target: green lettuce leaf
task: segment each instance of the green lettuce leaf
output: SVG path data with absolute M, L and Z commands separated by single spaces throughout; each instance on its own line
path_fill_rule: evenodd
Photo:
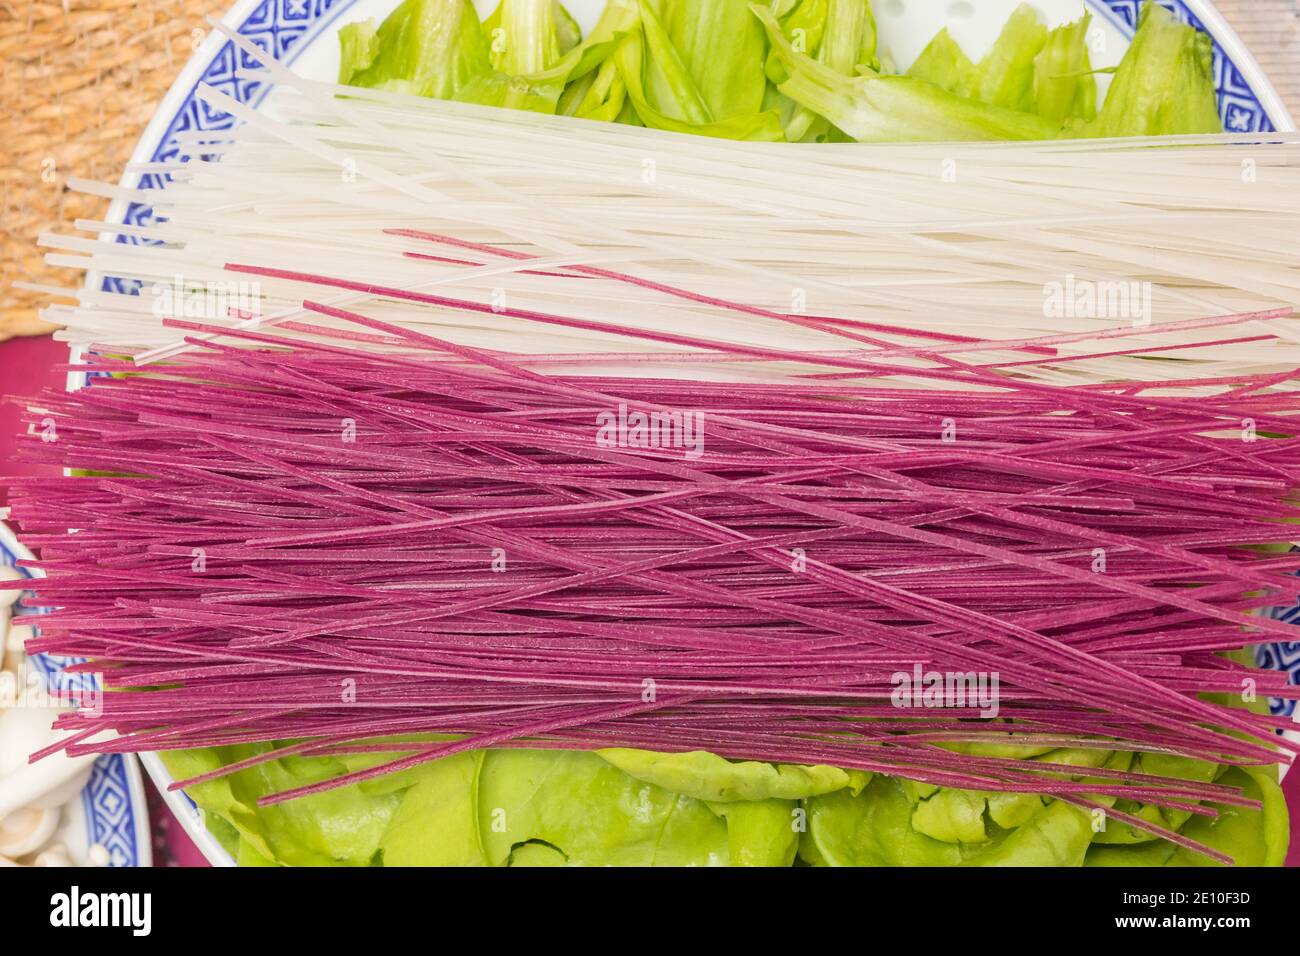
M 1087 38 L 1091 15 L 1048 32 L 1032 8 L 1023 5 L 1014 12 L 988 54 L 977 64 L 973 63 L 945 28 L 938 33 L 908 70 L 911 77 L 934 84 L 954 94 L 981 102 L 1033 113 L 1062 126 L 1069 120 L 1089 121 L 1096 115 L 1097 85 L 1091 67 Z
M 761 111 L 766 81 L 762 68 L 768 46 L 762 27 L 749 12 L 747 0 L 664 0 L 663 24 L 668 42 L 680 61 L 707 110 L 707 121 L 724 121 L 736 116 L 753 114 Z
M 861 71 L 878 71 L 881 65 L 877 55 L 877 28 L 868 0 L 827 0 L 817 51 L 809 55 L 826 68 L 850 77 Z M 785 124 L 786 138 L 792 141 L 825 141 L 832 138 L 832 123 L 805 106 L 799 106 Z
M 597 70 L 589 73 L 567 86 L 556 103 L 558 114 L 607 122 L 617 121 L 626 101 L 626 87 L 616 62 L 611 58 L 601 63 Z
M 595 751 L 605 760 L 636 779 L 701 800 L 716 802 L 759 801 L 774 798 L 788 800 L 818 795 L 849 787 L 861 790 L 871 775 L 827 766 L 777 765 L 756 761 L 734 762 L 704 751 L 669 754 L 622 748 Z
M 627 103 L 627 89 L 615 57 L 619 45 L 624 42 L 638 42 L 624 39 L 638 28 L 640 13 L 638 0 L 608 0 L 587 41 L 591 46 L 600 45 L 609 52 L 596 68 L 570 81 L 557 103 L 557 113 L 606 122 L 618 121 Z
M 740 140 L 777 141 L 784 139 L 779 114 L 774 110 L 735 115 L 722 120 L 714 119 L 708 106 L 654 10 L 642 0 L 639 23 L 617 48 L 615 59 L 626 90 L 627 104 L 645 126 L 662 130 Z
M 560 54 L 566 53 L 580 43 L 582 38 L 580 25 L 558 0 L 551 0 L 552 5 L 551 16 L 553 20 Z M 505 39 L 505 32 L 502 26 L 504 0 L 503 0 L 482 23 L 483 31 L 493 49 L 493 65 L 499 69 L 504 68 L 497 58 L 504 53 Z
M 370 19 L 345 25 L 339 29 L 340 55 L 340 67 L 337 81 L 341 84 L 360 85 L 352 83 L 353 78 L 370 67 L 379 56 L 381 46 L 374 20 Z
M 809 864 L 837 866 L 1081 866 L 1092 839 L 1091 815 L 1055 800 L 1042 805 L 1027 816 L 1019 827 L 987 835 L 984 842 L 971 844 L 935 839 L 913 826 L 914 807 L 899 779 L 877 775 L 860 795 L 854 796 L 847 790 L 807 800 L 808 828 L 800 843 L 799 855 Z
M 405 0 L 376 29 L 372 21 L 350 24 L 340 30 L 341 59 L 339 77 L 340 84 L 397 91 L 438 98 L 450 98 L 490 67 L 489 47 L 470 0 Z
M 1034 108 L 1039 115 L 1055 122 L 1090 121 L 1096 116 L 1098 91 L 1088 47 L 1088 33 L 1091 22 L 1091 13 L 1080 19 L 1050 31 L 1043 47 L 1034 62 Z
M 1084 129 L 1084 135 L 1099 137 L 1209 133 L 1222 132 L 1213 75 L 1211 37 L 1179 21 L 1161 5 L 1148 2 L 1143 9 L 1135 37 L 1115 73 L 1102 110 Z
M 1014 793 L 996 793 L 937 787 L 905 781 L 903 788 L 915 805 L 911 822 L 914 829 L 935 839 L 955 843 L 983 843 L 991 839 L 989 823 L 1004 829 L 1012 829 L 1026 823 L 1046 802 L 1036 794 Z M 1005 744 L 965 744 L 980 755 L 1024 759 L 1040 758 L 1046 762 L 1086 768 L 1109 764 L 1127 766 L 1130 756 L 1100 749 L 1075 748 L 1042 751 L 1037 748 L 1020 748 Z
M 771 768 L 767 787 L 750 785 L 744 790 L 754 799 L 733 799 L 726 786 L 695 784 L 688 789 L 722 798 L 705 801 L 635 778 L 593 752 L 494 750 L 458 754 L 364 782 L 267 807 L 256 805 L 261 796 L 386 762 L 396 753 L 328 758 L 281 757 L 193 787 L 189 794 L 205 811 L 208 824 L 242 865 L 524 866 L 555 865 L 702 865 L 787 866 L 792 862 L 798 841 L 799 802 L 761 793 L 818 789 L 811 781 L 819 777 Z M 171 773 L 182 780 L 267 751 L 266 744 L 168 753 L 163 757 Z M 855 778 L 834 770 L 832 783 L 849 786 Z M 758 779 L 757 767 L 743 767 L 742 779 Z M 709 761 L 704 774 L 716 776 L 719 768 Z
M 617 46 L 618 39 L 598 43 L 581 44 L 562 56 L 553 66 L 540 72 L 527 75 L 512 75 L 494 69 L 488 70 L 458 92 L 454 97 L 456 101 L 545 113 L 555 113 L 567 85 L 589 75 L 605 61 Z
M 1173 755 L 1154 753 L 1143 753 L 1134 755 L 1132 769 L 1137 772 L 1201 783 L 1213 782 L 1228 769 L 1223 766 L 1212 762 Z M 1121 800 L 1116 803 L 1116 809 L 1135 816 L 1155 825 L 1179 831 L 1193 815 L 1188 811 L 1139 803 L 1129 800 Z M 1156 835 L 1131 825 L 1111 821 L 1103 832 L 1097 834 L 1093 842 L 1101 844 L 1132 844 L 1148 842 L 1159 839 Z
M 1231 856 L 1237 866 L 1260 867 L 1279 867 L 1284 865 L 1290 840 L 1289 811 L 1274 768 L 1242 768 L 1232 767 L 1221 777 L 1219 782 L 1242 789 L 1246 796 L 1260 801 L 1264 804 L 1261 810 L 1212 804 L 1219 814 L 1217 818 L 1194 816 L 1179 830 L 1183 835 Z M 1217 862 L 1192 851 L 1161 840 L 1131 845 L 1095 843 L 1087 853 L 1087 866 L 1178 867 L 1219 866 Z
M 239 834 L 238 858 L 295 865 L 316 866 L 334 865 L 367 866 L 373 862 L 384 834 L 396 812 L 401 798 L 397 794 L 365 795 L 354 785 L 320 793 L 268 807 L 257 807 L 257 799 L 271 793 L 325 780 L 347 771 L 345 765 L 334 759 L 288 757 L 269 761 L 190 788 L 189 794 L 207 814 L 220 817 Z M 260 744 L 164 753 L 161 759 L 175 778 L 184 779 L 266 752 L 271 745 Z
M 726 822 L 728 839 L 729 865 L 748 867 L 788 867 L 794 862 L 799 841 L 799 831 L 796 825 L 798 805 L 792 801 L 773 799 L 709 804 L 711 810 Z
M 556 0 L 554 4 L 554 16 L 561 54 L 565 53 L 577 46 L 582 40 L 581 28 L 576 20 L 563 5 Z
M 534 840 L 558 849 L 569 864 L 650 866 L 725 865 L 731 860 L 727 820 L 717 815 L 703 802 L 636 780 L 593 753 L 518 750 L 488 751 L 480 771 L 477 805 L 471 810 L 479 816 L 486 857 L 491 865 L 505 865 L 514 847 Z M 767 828 L 791 827 L 788 814 L 781 820 L 767 819 Z
M 658 14 L 648 0 L 640 0 L 640 20 L 644 64 L 636 72 L 637 78 L 644 78 L 644 88 L 637 84 L 633 102 L 643 101 L 656 112 L 671 119 L 697 125 L 703 125 L 714 120 L 710 109 Z M 632 80 L 624 74 L 630 90 L 634 89 Z
M 384 866 L 487 866 L 487 857 L 478 815 L 474 810 L 478 802 L 478 785 L 485 752 L 478 751 L 458 754 L 421 766 L 418 780 L 404 792 L 401 801 L 381 842 Z
M 908 70 L 907 75 L 932 84 L 960 96 L 969 97 L 975 86 L 975 65 L 945 27 L 937 33 Z
M 809 56 L 818 56 L 827 24 L 830 0 L 797 0 L 789 5 L 789 9 L 777 15 L 783 34 L 789 38 L 794 49 Z M 778 62 L 770 52 L 767 61 L 767 66 L 775 66 Z
M 1032 111 L 1036 105 L 1034 96 L 1035 62 L 1047 41 L 1048 31 L 1033 8 L 1021 3 L 1007 21 L 990 51 L 977 65 L 970 79 L 970 89 L 958 91 L 982 103 L 1027 112 Z
M 1093 814 L 1036 794 L 990 793 L 949 788 L 877 775 L 863 793 L 855 795 L 849 790 L 807 799 L 808 830 L 800 844 L 799 855 L 809 864 L 841 866 L 1082 866 L 1093 835 Z M 1087 769 L 1102 766 L 1121 770 L 1130 766 L 1131 754 L 1092 748 L 1053 749 L 1039 757 L 1043 761 L 1077 767 L 1081 772 L 1053 771 L 1051 776 L 1088 781 Z M 1098 797 L 1097 802 L 1107 806 L 1111 801 Z
M 829 120 L 832 124 L 861 142 L 1050 139 L 1059 134 L 1059 127 L 1033 114 L 965 99 L 932 84 L 911 77 L 868 74 L 849 78 L 794 50 L 773 16 L 764 8 L 755 4 L 750 7 L 764 24 L 773 47 L 789 77 L 779 85 L 780 90 L 796 102 Z
M 491 61 L 494 68 L 504 73 L 517 76 L 539 73 L 555 65 L 562 53 L 559 29 L 559 5 L 552 0 L 501 0 L 499 6 L 482 26 L 490 41 Z

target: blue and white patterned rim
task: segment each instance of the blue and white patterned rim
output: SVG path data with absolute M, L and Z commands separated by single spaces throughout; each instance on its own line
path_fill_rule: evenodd
M 1287 671 L 1290 675 L 1290 684 L 1300 684 L 1300 642 L 1277 642 L 1259 646 L 1256 656 L 1257 662 L 1260 667 Z M 1270 616 L 1277 620 L 1300 624 L 1300 605 L 1272 609 Z M 1280 715 L 1295 715 L 1297 702 L 1293 700 L 1287 701 L 1272 698 L 1270 702 L 1272 713 Z
M 227 130 L 235 124 L 233 116 L 210 108 L 195 95 L 200 82 L 207 84 L 243 103 L 256 106 L 270 93 L 270 85 L 249 75 L 258 68 L 231 43 L 213 34 L 196 53 L 143 136 L 133 162 L 160 162 L 174 159 L 180 152 L 178 133 Z M 1209 0 L 1157 0 L 1179 17 L 1210 34 L 1214 40 L 1214 74 L 1224 128 L 1234 132 L 1294 131 L 1295 124 L 1257 64 Z M 288 65 L 358 0 L 242 0 L 224 21 L 234 30 Z M 1093 11 L 1127 38 L 1133 35 L 1143 0 L 1084 0 Z M 1299 642 L 1263 645 L 1258 654 L 1260 665 L 1290 671 L 1292 682 L 1300 685 L 1300 646 Z M 116 202 L 108 212 L 109 221 L 148 226 L 156 220 L 149 204 Z M 189 830 L 211 861 L 228 865 L 234 862 L 200 825 Z M 164 793 L 172 809 L 185 821 L 193 817 L 193 803 L 180 793 Z M 163 187 L 164 181 L 160 174 L 145 174 L 124 185 L 147 189 Z M 106 291 L 134 292 L 139 288 L 111 275 L 100 280 Z M 169 778 L 155 755 L 142 755 L 142 762 L 157 781 Z M 1300 623 L 1299 607 L 1276 610 L 1279 617 Z M 1275 713 L 1291 713 L 1295 702 L 1272 701 Z M 116 241 L 138 243 L 138 237 L 118 235 Z
M 151 866 L 152 860 L 147 807 L 139 767 L 130 755 L 110 754 L 96 759 L 89 779 L 81 793 L 88 845 L 100 844 L 108 850 L 110 867 Z M 67 673 L 64 668 L 80 659 L 38 654 L 31 659 L 51 692 L 93 690 L 98 686 L 93 674 Z M 15 543 L 10 541 L 8 529 L 0 529 L 0 564 L 14 566 L 19 559 L 30 559 L 30 553 L 20 553 Z M 28 609 L 15 604 L 14 616 L 35 616 L 44 612 L 38 609 Z M 16 569 L 27 578 L 35 577 L 27 568 Z

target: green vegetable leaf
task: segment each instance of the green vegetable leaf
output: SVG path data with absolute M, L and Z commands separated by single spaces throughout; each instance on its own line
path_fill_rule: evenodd
M 1097 83 L 1093 74 L 1088 46 L 1088 34 L 1092 14 L 1086 14 L 1080 20 L 1056 28 L 1048 34 L 1046 42 L 1034 62 L 1034 94 L 1036 111 L 1046 119 L 1062 123 L 1075 120 L 1090 121 L 1095 117 L 1097 105 Z
M 563 54 L 577 46 L 582 41 L 581 28 L 577 22 L 558 0 L 552 0 L 552 8 L 551 15 L 554 21 L 559 53 Z M 482 23 L 483 31 L 492 48 L 493 65 L 499 69 L 504 68 L 498 57 L 503 57 L 506 43 L 506 33 L 502 26 L 504 1 L 502 1 Z
M 458 101 L 545 113 L 561 112 L 567 115 L 593 115 L 601 102 L 584 103 L 582 98 L 594 83 L 596 71 L 606 65 L 623 36 L 598 26 L 586 43 L 579 40 L 565 50 L 566 12 L 553 0 L 504 0 L 487 22 L 491 29 L 493 66 L 454 96 Z M 571 90 L 572 94 L 565 100 L 565 93 Z
M 558 4 L 551 0 L 501 0 L 500 4 L 483 26 L 490 41 L 491 60 L 494 68 L 506 74 L 518 76 L 540 73 L 552 67 L 560 58 L 562 51 L 559 31 Z
M 795 859 L 799 840 L 797 824 L 798 804 L 794 801 L 770 799 L 710 804 L 710 809 L 726 821 L 730 865 L 749 867 L 789 867 Z
M 975 85 L 976 66 L 958 44 L 945 27 L 938 32 L 908 70 L 907 75 L 934 85 L 960 96 L 969 96 Z
M 868 0 L 805 0 L 780 21 L 780 29 L 793 50 L 807 55 L 829 69 L 848 77 L 861 71 L 874 72 L 881 68 L 877 54 L 877 28 Z M 792 110 L 783 113 L 783 124 L 789 141 L 812 142 L 846 138 L 823 117 L 805 106 L 796 104 Z M 773 52 L 768 55 L 765 72 L 777 84 L 789 79 L 778 53 Z
M 989 838 L 983 821 L 988 799 L 981 793 L 953 788 L 943 788 L 928 798 L 919 802 L 912 813 L 911 824 L 916 831 L 947 843 L 984 843 Z
M 237 831 L 241 841 L 237 856 L 250 859 L 253 852 L 266 860 L 293 865 L 370 865 L 400 801 L 398 794 L 366 795 L 354 785 L 311 795 L 269 807 L 257 806 L 258 799 L 269 794 L 329 779 L 345 772 L 346 767 L 336 759 L 288 757 L 265 762 L 191 788 L 189 794 L 207 813 L 221 817 Z M 269 751 L 270 744 L 247 745 L 166 753 L 161 756 L 170 772 L 180 780 Z
M 488 45 L 470 0 L 406 0 L 375 29 L 372 21 L 345 26 L 340 32 L 341 60 L 339 82 L 348 85 L 406 92 L 438 98 L 450 98 L 490 67 Z
M 626 90 L 628 105 L 644 125 L 662 130 L 740 140 L 777 141 L 784 139 L 779 114 L 774 110 L 734 116 L 723 120 L 713 120 L 703 99 L 653 12 L 643 3 L 641 22 L 618 47 L 614 57 Z M 655 104 L 666 102 L 667 112 Z
M 352 84 L 353 77 L 370 67 L 379 55 L 381 47 L 374 19 L 345 24 L 339 31 L 340 53 L 340 65 L 338 80 L 339 84 Z
M 1036 59 L 1047 41 L 1048 32 L 1034 9 L 1022 3 L 1011 15 L 988 54 L 976 66 L 969 91 L 961 92 L 982 103 L 1028 112 L 1035 108 L 1034 84 Z
M 514 846 L 538 840 L 558 849 L 572 865 L 725 865 L 729 858 L 727 825 L 702 802 L 638 781 L 592 753 L 519 750 L 487 752 L 480 774 L 477 806 L 487 858 L 494 865 L 505 865 Z
M 1202 783 L 1213 782 L 1226 768 L 1216 763 L 1180 756 L 1156 753 L 1141 753 L 1133 757 L 1132 769 L 1136 772 Z M 1188 811 L 1165 808 L 1123 800 L 1116 804 L 1115 808 L 1167 829 L 1180 830 L 1193 814 Z M 1159 839 L 1156 835 L 1127 824 L 1111 822 L 1105 831 L 1097 834 L 1094 842 L 1105 844 L 1127 844 L 1142 843 Z
M 551 67 L 539 73 L 523 76 L 512 75 L 495 70 L 486 71 L 455 95 L 456 101 L 545 113 L 556 113 L 567 84 L 587 76 L 605 61 L 617 45 L 618 39 L 595 44 L 583 44 L 571 50 Z
M 1180 831 L 1185 836 L 1229 855 L 1238 866 L 1279 867 L 1284 865 L 1290 840 L 1289 813 L 1284 796 L 1276 778 L 1276 768 L 1242 768 L 1232 767 L 1219 779 L 1223 784 L 1241 788 L 1246 796 L 1261 801 L 1264 807 L 1260 810 L 1211 804 L 1218 813 L 1216 818 L 1193 816 Z M 1094 844 L 1087 854 L 1086 866 L 1214 866 L 1220 864 L 1193 851 L 1162 840 L 1133 845 Z
M 766 79 L 762 71 L 768 45 L 762 27 L 749 12 L 747 0 L 665 0 L 664 23 L 668 42 L 689 75 L 694 88 L 707 109 L 707 120 L 720 121 L 736 116 L 753 114 L 761 111 Z M 660 54 L 652 45 L 652 59 Z M 652 28 L 647 21 L 647 37 Z M 651 10 L 649 20 L 656 19 Z
M 1084 135 L 1100 137 L 1210 133 L 1222 131 L 1213 77 L 1211 37 L 1178 21 L 1167 9 L 1150 1 L 1143 9 L 1135 37 L 1115 73 L 1102 110 L 1084 130 Z
M 640 9 L 641 34 L 643 38 L 644 64 L 637 74 L 644 77 L 645 87 L 634 99 L 643 99 L 657 111 L 671 119 L 699 125 L 711 122 L 714 117 L 662 21 L 649 2 L 641 0 Z
M 808 830 L 800 844 L 800 856 L 813 865 L 857 866 L 1082 866 L 1092 835 L 1090 815 L 1056 800 L 1038 807 L 1017 828 L 989 835 L 984 843 L 967 844 L 936 839 L 918 830 L 913 824 L 914 807 L 899 779 L 877 775 L 858 797 L 845 790 L 807 800 Z M 970 821 L 957 821 L 964 830 Z
M 940 30 L 907 72 L 911 77 L 934 84 L 954 94 L 986 103 L 1034 113 L 1056 124 L 1091 120 L 1096 114 L 1097 85 L 1092 71 L 1087 43 L 1091 14 L 1048 32 L 1032 8 L 1023 5 L 1014 12 L 987 56 L 975 65 L 946 29 Z
M 750 7 L 764 24 L 773 47 L 789 76 L 778 88 L 790 98 L 823 117 L 858 141 L 927 141 L 1054 138 L 1059 132 L 1059 127 L 1033 114 L 964 99 L 932 84 L 910 77 L 871 74 L 848 78 L 794 50 L 767 9 L 754 4 Z
M 799 853 L 808 862 L 819 865 L 840 866 L 955 866 L 961 862 L 961 851 L 957 845 L 936 840 L 918 832 L 911 825 L 913 806 L 898 778 L 876 776 L 860 795 L 854 796 L 845 790 L 809 799 L 806 803 L 807 831 L 801 839 Z
M 759 801 L 774 798 L 790 800 L 819 795 L 848 787 L 854 782 L 849 772 L 834 767 L 781 765 L 753 761 L 733 762 L 705 751 L 670 754 L 630 749 L 605 749 L 596 752 L 604 759 L 636 779 L 701 800 L 716 802 Z
M 419 780 L 406 790 L 381 843 L 384 866 L 485 866 L 488 861 L 477 811 L 479 777 L 486 752 L 478 751 L 456 754 L 421 766 Z

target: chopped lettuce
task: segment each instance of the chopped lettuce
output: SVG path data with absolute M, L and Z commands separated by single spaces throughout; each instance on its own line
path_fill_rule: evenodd
M 780 22 L 780 31 L 795 51 L 804 53 L 828 69 L 850 78 L 860 71 L 877 72 L 881 65 L 877 53 L 877 29 L 869 0 L 810 0 L 800 4 Z M 806 142 L 845 138 L 827 119 L 806 106 L 796 104 L 783 122 L 787 140 Z M 787 78 L 779 54 L 773 52 L 768 55 L 766 71 L 778 84 Z M 807 46 L 810 34 L 816 44 L 812 47 Z
M 807 800 L 808 828 L 800 843 L 799 856 L 811 866 L 1082 866 L 1094 834 L 1091 813 L 1033 794 L 991 794 L 938 787 L 877 775 L 862 793 L 843 790 Z M 1120 768 L 1127 766 L 1129 755 L 1097 750 L 1061 750 L 1044 754 L 1041 759 L 1085 768 L 1103 765 Z
M 790 801 L 774 799 L 709 804 L 710 809 L 727 823 L 728 863 L 732 866 L 759 867 L 786 867 L 792 865 L 796 857 L 799 840 L 797 821 L 798 805 Z
M 1041 116 L 1054 122 L 1089 121 L 1096 116 L 1098 91 L 1088 47 L 1088 33 L 1091 22 L 1091 13 L 1080 19 L 1052 30 L 1034 62 L 1034 109 Z
M 1132 769 L 1136 772 L 1202 783 L 1213 782 L 1228 769 L 1224 766 L 1203 760 L 1158 753 L 1145 753 L 1134 755 Z M 1117 809 L 1158 826 L 1180 830 L 1193 815 L 1188 811 L 1147 805 L 1128 800 L 1121 800 L 1115 805 Z M 1104 832 L 1098 833 L 1094 842 L 1102 844 L 1133 844 L 1150 842 L 1157 839 L 1153 834 L 1132 825 L 1112 822 Z
M 502 0 L 496 11 L 483 25 L 490 40 L 491 60 L 494 68 L 510 75 L 526 75 L 543 72 L 556 64 L 562 53 L 559 29 L 558 4 L 551 0 Z
M 559 54 L 566 53 L 580 43 L 582 38 L 580 25 L 558 0 L 551 0 L 552 9 L 549 16 L 553 19 Z M 506 43 L 506 35 L 502 23 L 506 0 L 502 0 L 494 10 L 483 22 L 483 29 L 493 49 L 493 65 L 500 69 L 505 69 L 500 59 L 504 52 Z
M 908 70 L 907 74 L 917 79 L 927 82 L 960 96 L 968 96 L 975 86 L 975 65 L 945 27 L 937 33 Z
M 592 753 L 503 750 L 463 754 L 433 762 L 419 781 L 406 790 L 382 845 L 384 865 L 485 865 L 489 866 L 618 865 L 789 865 L 795 853 L 794 800 L 765 799 L 740 803 L 712 804 L 638 780 Z
M 1106 137 L 1208 133 L 1222 132 L 1213 75 L 1213 51 L 1211 37 L 1179 21 L 1168 10 L 1156 3 L 1144 5 L 1136 35 L 1114 75 L 1103 109 L 1083 131 L 1087 136 Z
M 663 24 L 669 42 L 689 76 L 712 121 L 723 121 L 736 116 L 754 114 L 761 111 L 766 81 L 762 68 L 767 46 L 763 28 L 748 10 L 748 0 L 664 0 Z
M 556 113 L 567 84 L 588 76 L 602 64 L 616 46 L 617 40 L 581 44 L 565 54 L 548 69 L 528 75 L 511 75 L 495 69 L 489 69 L 459 91 L 454 97 L 457 101 L 545 113 Z
M 716 756 L 655 768 L 655 755 L 623 750 L 610 754 L 699 793 L 699 798 L 631 775 L 595 753 L 528 750 L 492 750 L 457 754 L 397 773 L 269 807 L 257 806 L 259 797 L 381 763 L 393 754 L 330 758 L 283 757 L 190 788 L 189 794 L 206 812 L 209 828 L 243 865 L 509 866 L 514 865 L 790 865 L 798 842 L 799 801 L 782 793 L 821 792 L 832 786 L 847 786 L 856 778 L 833 768 L 785 768 L 743 764 L 732 774 Z M 168 770 L 180 780 L 267 752 L 269 744 L 164 753 Z M 688 771 L 692 761 L 704 769 L 697 780 Z
M 709 102 L 660 15 L 648 0 L 640 0 L 638 23 L 616 50 L 615 60 L 622 78 L 629 104 L 643 125 L 662 130 L 741 140 L 779 141 L 784 138 L 779 116 L 774 110 L 762 110 L 762 73 L 757 74 L 757 100 L 747 84 L 738 84 L 729 89 L 725 79 L 710 72 L 700 72 L 708 83 L 714 106 Z M 731 113 L 724 116 L 715 115 L 715 107 Z M 761 64 L 761 52 L 756 63 Z
M 754 801 L 772 799 L 798 799 L 836 791 L 848 787 L 860 791 L 869 778 L 868 774 L 825 766 L 804 766 L 778 765 L 754 761 L 734 762 L 704 751 L 669 754 L 630 749 L 607 749 L 596 751 L 602 758 L 635 778 L 698 799 L 715 802 Z
M 619 35 L 595 34 L 586 42 L 582 41 L 576 25 L 561 5 L 553 0 L 502 0 L 501 4 L 485 24 L 491 38 L 491 66 L 455 94 L 454 99 L 464 102 L 545 113 L 571 112 L 569 103 L 561 110 L 561 100 L 568 88 L 576 84 L 591 85 L 593 74 L 610 58 L 620 39 Z
M 479 782 L 486 752 L 480 751 L 453 755 L 420 767 L 414 783 L 401 793 L 400 802 L 381 841 L 382 861 L 385 866 L 467 866 L 484 865 L 487 861 L 484 838 L 478 814 L 470 811 L 478 804 Z
M 998 140 L 1220 132 L 1210 37 L 1180 22 L 1158 3 L 1144 5 L 1136 36 L 1115 74 L 1105 105 L 1098 111 L 1098 87 L 1087 44 L 1090 16 L 1049 30 L 1028 3 L 1016 8 L 986 56 L 974 63 L 945 28 L 938 32 L 905 76 L 892 75 L 880 50 L 871 0 L 776 0 L 765 6 L 741 0 L 610 0 L 588 39 L 559 0 L 503 0 L 481 25 L 469 0 L 405 0 L 380 26 L 368 20 L 341 28 L 339 83 L 732 139 L 800 142 Z
M 982 103 L 1028 112 L 1035 108 L 1034 84 L 1036 59 L 1046 44 L 1048 32 L 1034 9 L 1022 3 L 1012 14 L 989 52 L 976 67 L 970 79 L 970 89 L 958 91 Z
M 1036 114 L 1058 125 L 1070 120 L 1091 120 L 1096 114 L 1097 84 L 1091 66 L 1087 38 L 1091 15 L 1048 32 L 1032 8 L 1022 5 L 1007 23 L 990 52 L 978 64 L 974 64 L 945 28 L 938 33 L 908 71 L 908 76 L 937 85 L 955 95 Z
M 870 73 L 848 78 L 794 49 L 781 30 L 779 22 L 765 9 L 754 4 L 751 8 L 764 23 L 774 50 L 788 77 L 778 88 L 795 102 L 826 118 L 829 122 L 857 140 L 867 142 L 1048 139 L 1058 134 L 1060 128 L 1034 114 L 963 98 L 930 83 L 911 77 Z
M 1193 816 L 1180 831 L 1183 835 L 1229 855 L 1239 867 L 1279 867 L 1284 865 L 1290 839 L 1288 806 L 1277 780 L 1276 768 L 1244 768 L 1232 767 L 1218 779 L 1224 784 L 1241 788 L 1246 796 L 1262 802 L 1260 810 L 1216 804 L 1217 817 Z M 1217 866 L 1216 861 L 1162 839 L 1130 845 L 1121 845 L 1095 842 L 1088 851 L 1085 863 L 1091 867 L 1117 866 L 1148 867 Z
M 727 823 L 702 802 L 633 779 L 593 754 L 518 750 L 489 752 L 482 766 L 477 805 L 465 809 L 480 818 L 487 860 L 494 865 L 505 864 L 514 845 L 538 840 L 556 848 L 571 865 L 719 865 L 729 862 Z
M 369 797 L 354 786 L 339 788 L 269 807 L 259 807 L 256 800 L 270 793 L 325 780 L 347 771 L 340 761 L 322 758 L 306 759 L 293 756 L 266 762 L 190 788 L 189 795 L 208 815 L 220 818 L 239 838 L 237 854 L 240 859 L 258 859 L 291 865 L 314 866 L 333 865 L 370 866 L 401 800 L 397 793 Z M 177 779 L 186 779 L 265 752 L 270 745 L 242 745 L 165 753 L 161 755 L 170 773 Z
M 489 46 L 470 0 L 405 0 L 376 29 L 371 20 L 345 26 L 340 31 L 341 58 L 338 83 L 438 98 L 450 98 L 489 68 Z
M 639 5 L 637 0 L 608 0 L 603 11 L 588 40 L 591 45 L 609 44 L 610 53 L 602 60 L 596 69 L 570 83 L 562 94 L 556 110 L 561 114 L 607 122 L 617 122 L 630 105 L 627 101 L 627 88 L 616 60 L 616 53 L 621 43 L 637 41 L 627 36 L 639 23 Z
M 839 866 L 1037 866 L 1204 865 L 1206 858 L 1115 822 L 1098 831 L 1092 814 L 1037 794 L 966 791 L 833 767 L 734 762 L 707 752 L 667 754 L 627 749 L 581 752 L 513 749 L 468 752 L 271 807 L 257 806 L 261 796 L 383 763 L 395 754 L 277 758 L 193 787 L 189 794 L 205 811 L 208 827 L 243 865 L 465 866 L 660 865 L 789 866 L 797 856 L 804 864 Z M 1195 780 L 1217 779 L 1263 802 L 1263 811 L 1217 805 L 1217 818 L 1119 803 L 1119 807 L 1228 853 L 1245 865 L 1280 865 L 1288 844 L 1288 815 L 1273 769 L 1226 768 L 1168 756 L 1083 748 L 1051 750 L 1031 758 L 1078 768 L 1053 773 L 1096 782 L 1086 771 L 1098 765 Z M 267 744 L 163 754 L 167 767 L 178 780 L 268 752 Z

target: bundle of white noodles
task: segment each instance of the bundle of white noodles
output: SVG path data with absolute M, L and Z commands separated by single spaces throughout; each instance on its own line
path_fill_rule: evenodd
M 304 299 L 330 304 L 454 342 L 503 352 L 542 370 L 624 371 L 632 361 L 645 373 L 752 379 L 827 372 L 826 358 L 866 357 L 902 371 L 959 361 L 1054 385 L 1279 376 L 1300 365 L 1292 308 L 1300 299 L 1300 148 L 1295 137 L 1211 136 L 1178 139 L 1007 144 L 823 146 L 739 143 L 380 93 L 304 81 L 232 36 L 263 63 L 277 87 L 268 111 L 256 112 L 212 89 L 200 89 L 204 101 L 245 121 L 229 134 L 190 134 L 180 162 L 131 166 L 127 176 L 167 173 L 167 188 L 144 190 L 80 181 L 79 190 L 154 205 L 161 221 L 145 228 L 79 220 L 100 238 L 43 235 L 50 262 L 89 274 L 73 305 L 53 304 L 43 311 L 72 343 L 143 349 L 142 362 L 174 355 L 185 332 L 163 324 L 173 316 L 298 336 L 329 320 L 302 310 Z M 750 363 L 709 349 L 702 339 L 770 351 Z M 109 275 L 139 282 L 139 295 L 101 289 Z M 99 241 L 121 233 L 141 244 Z

